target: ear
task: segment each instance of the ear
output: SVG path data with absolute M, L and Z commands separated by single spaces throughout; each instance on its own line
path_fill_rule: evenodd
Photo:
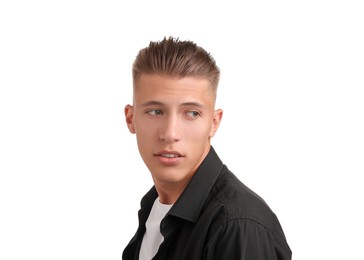
M 133 106 L 129 105 L 126 105 L 124 110 L 125 116 L 126 121 L 127 125 L 128 128 L 131 133 L 134 134 L 136 133 L 134 125 L 134 110 Z
M 211 130 L 210 133 L 210 138 L 212 138 L 215 134 L 218 129 L 223 115 L 223 111 L 220 109 L 216 110 L 215 109 L 213 117 Z

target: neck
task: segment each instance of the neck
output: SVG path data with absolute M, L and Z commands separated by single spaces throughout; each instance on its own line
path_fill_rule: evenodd
M 190 180 L 190 179 L 185 181 L 181 183 L 180 182 L 176 183 L 164 183 L 154 179 L 154 183 L 159 197 L 159 201 L 163 204 L 174 204 L 180 196 L 188 184 Z

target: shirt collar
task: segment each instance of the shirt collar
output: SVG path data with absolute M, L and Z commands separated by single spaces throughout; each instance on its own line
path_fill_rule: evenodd
M 223 166 L 222 162 L 219 158 L 212 146 L 211 146 L 209 152 L 199 167 L 195 174 L 186 188 L 169 212 L 168 215 L 170 215 L 185 219 L 189 221 L 195 222 L 200 214 L 200 212 L 209 193 L 218 178 L 220 173 Z

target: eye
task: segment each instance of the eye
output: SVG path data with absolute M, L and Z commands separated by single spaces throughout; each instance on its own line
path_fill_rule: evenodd
M 192 118 L 196 118 L 200 116 L 201 114 L 197 111 L 187 111 L 185 114 L 185 116 Z
M 153 116 L 158 116 L 163 114 L 161 110 L 156 109 L 154 110 L 148 110 L 146 113 Z

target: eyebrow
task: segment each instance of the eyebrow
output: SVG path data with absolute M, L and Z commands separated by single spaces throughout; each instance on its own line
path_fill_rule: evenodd
M 161 102 L 157 101 L 148 101 L 146 102 L 141 104 L 141 106 L 145 107 L 149 106 L 153 106 L 158 105 L 156 106 L 160 105 L 159 106 L 165 105 Z
M 185 106 L 202 108 L 206 109 L 208 107 L 203 104 L 196 102 L 191 101 L 189 102 L 185 102 L 179 105 L 181 106 Z M 141 104 L 141 106 L 145 107 L 150 106 L 165 106 L 165 104 L 163 102 L 151 100 Z
M 196 102 L 185 102 L 180 105 L 182 106 L 189 106 L 201 108 L 207 108 L 206 106 L 200 103 Z

